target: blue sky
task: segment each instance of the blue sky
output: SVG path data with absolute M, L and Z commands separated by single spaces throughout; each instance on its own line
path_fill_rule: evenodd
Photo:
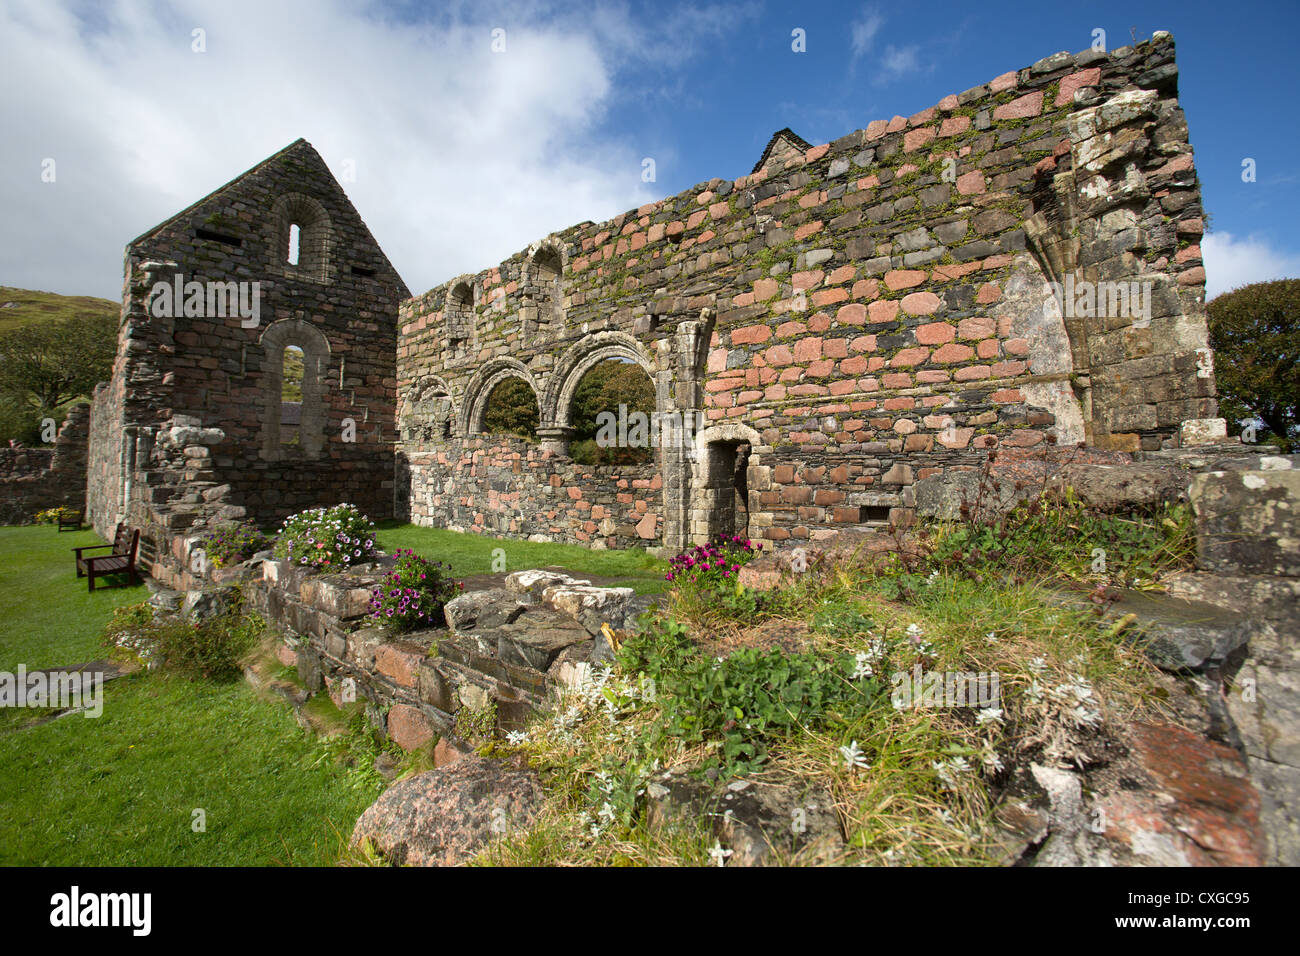
M 1293 3 L 922 4 L 840 3 L 600 4 L 259 2 L 0 0 L 0 209 L 0 284 L 118 297 L 124 243 L 297 137 L 307 137 L 338 174 L 349 162 L 357 177 L 344 186 L 414 293 L 496 263 L 540 237 L 586 219 L 599 220 L 715 177 L 747 174 L 772 132 L 787 125 L 815 145 L 895 114 L 909 115 L 953 94 L 1061 50 L 1082 51 L 1103 28 L 1109 50 L 1167 29 L 1176 39 L 1181 90 L 1213 232 L 1205 242 L 1210 295 L 1245 282 L 1300 274 L 1300 242 L 1290 224 L 1300 200 L 1294 38 L 1300 30 L 1300 5 Z M 1256 182 L 1241 181 L 1245 158 L 1256 163 Z M 56 161 L 56 181 L 40 179 L 46 159 Z M 644 159 L 655 160 L 655 182 L 642 181 Z M 804 30 L 806 52 L 792 50 L 794 30 Z

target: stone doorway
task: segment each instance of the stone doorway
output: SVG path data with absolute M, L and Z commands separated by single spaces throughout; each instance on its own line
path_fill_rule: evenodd
M 712 441 L 704 446 L 702 463 L 703 481 L 697 501 L 696 540 L 710 540 L 718 536 L 742 535 L 748 538 L 750 521 L 748 468 L 752 450 L 751 442 L 743 440 Z

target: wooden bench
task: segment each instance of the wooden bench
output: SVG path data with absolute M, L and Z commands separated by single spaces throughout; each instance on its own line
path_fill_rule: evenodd
M 60 511 L 57 518 L 57 531 L 62 532 L 66 530 L 71 530 L 76 531 L 80 530 L 83 522 L 84 512 L 78 512 L 74 515 L 68 515 L 65 511 Z
M 88 591 L 93 592 L 96 588 L 96 579 L 112 575 L 125 575 L 125 582 L 108 587 L 124 587 L 138 582 L 136 563 L 139 541 L 139 530 L 130 530 L 126 524 L 119 524 L 116 529 L 113 544 L 74 548 L 77 577 L 88 577 Z M 85 551 L 111 549 L 110 554 L 86 556 Z

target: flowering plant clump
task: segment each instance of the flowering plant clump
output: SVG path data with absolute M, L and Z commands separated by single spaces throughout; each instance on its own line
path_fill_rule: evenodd
M 400 549 L 395 552 L 397 565 L 372 592 L 370 603 L 372 618 L 401 630 L 437 623 L 440 618 L 443 605 L 463 590 L 463 583 L 452 581 L 449 576 L 450 568 L 440 562 L 427 560 L 408 549 Z
M 285 520 L 275 546 L 276 555 L 303 566 L 333 570 L 340 570 L 376 555 L 374 523 L 351 504 L 340 504 L 328 509 L 315 508 L 291 516 Z
M 707 589 L 734 582 L 741 567 L 749 562 L 761 550 L 761 545 L 739 535 L 718 536 L 708 544 L 695 546 L 671 559 L 666 579 L 680 586 L 684 585 Z
M 58 522 L 59 518 L 70 519 L 77 517 L 78 513 L 75 509 L 67 507 L 61 506 L 41 511 L 35 515 L 35 519 L 36 523 L 53 523 Z
M 243 562 L 271 544 L 271 538 L 249 521 L 243 522 L 224 522 L 217 524 L 204 540 L 204 550 L 213 568 L 221 568 Z

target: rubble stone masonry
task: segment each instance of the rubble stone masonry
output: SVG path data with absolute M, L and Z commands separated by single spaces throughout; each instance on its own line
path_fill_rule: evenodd
M 1159 33 L 1149 42 L 1107 53 L 1058 54 L 955 95 L 909 117 L 878 120 L 829 144 L 810 147 L 787 129 L 776 135 L 752 175 L 714 180 L 601 223 L 583 223 L 552 235 L 491 269 L 455 279 L 401 305 L 398 356 L 400 479 L 413 521 L 514 535 L 533 534 L 619 546 L 654 541 L 675 548 L 720 531 L 741 530 L 775 541 L 814 538 L 837 527 L 878 523 L 910 512 L 912 482 L 944 469 L 973 467 L 994 448 L 1033 449 L 1050 440 L 1132 452 L 1172 446 L 1182 423 L 1216 415 L 1212 356 L 1206 345 L 1201 198 L 1177 86 L 1173 38 Z M 644 504 L 657 523 L 649 536 L 626 508 L 599 520 L 568 502 L 605 501 L 626 477 L 573 468 L 563 454 L 570 430 L 568 403 L 583 372 L 607 357 L 637 362 L 655 382 L 659 412 L 704 411 L 696 461 L 673 449 L 660 450 L 658 494 Z M 492 446 L 481 433 L 484 404 L 493 387 L 507 376 L 522 379 L 538 394 L 541 448 Z M 747 489 L 732 468 L 747 451 Z
M 1201 197 L 1177 87 L 1173 38 L 1159 32 L 1148 42 L 1107 53 L 1057 54 L 945 99 L 911 116 L 875 121 L 830 143 L 811 147 L 788 129 L 777 133 L 750 175 L 714 180 L 600 223 L 584 222 L 546 237 L 493 268 L 456 278 L 413 299 L 313 147 L 300 140 L 128 245 L 119 353 L 112 380 L 96 390 L 90 424 L 89 510 L 101 535 L 123 517 L 142 527 L 155 573 L 180 580 L 199 532 L 221 518 L 249 516 L 267 525 L 305 507 L 351 501 L 370 515 L 504 536 L 674 550 L 722 531 L 791 542 L 912 515 L 914 481 L 945 470 L 975 468 L 991 450 L 1078 444 L 1128 452 L 1171 447 L 1216 414 L 1212 356 L 1206 345 Z M 638 364 L 653 381 L 658 414 L 696 426 L 637 466 L 579 466 L 568 457 L 573 392 L 588 369 L 609 358 Z M 523 380 L 538 397 L 538 442 L 483 433 L 484 408 L 494 387 L 509 377 Z M 305 368 L 302 406 L 287 416 L 279 400 L 286 347 L 301 348 Z M 229 302 L 258 282 L 260 315 L 213 311 L 211 285 L 229 283 Z M 182 281 L 169 314 L 159 288 Z M 184 292 L 187 281 L 208 286 L 208 302 Z

